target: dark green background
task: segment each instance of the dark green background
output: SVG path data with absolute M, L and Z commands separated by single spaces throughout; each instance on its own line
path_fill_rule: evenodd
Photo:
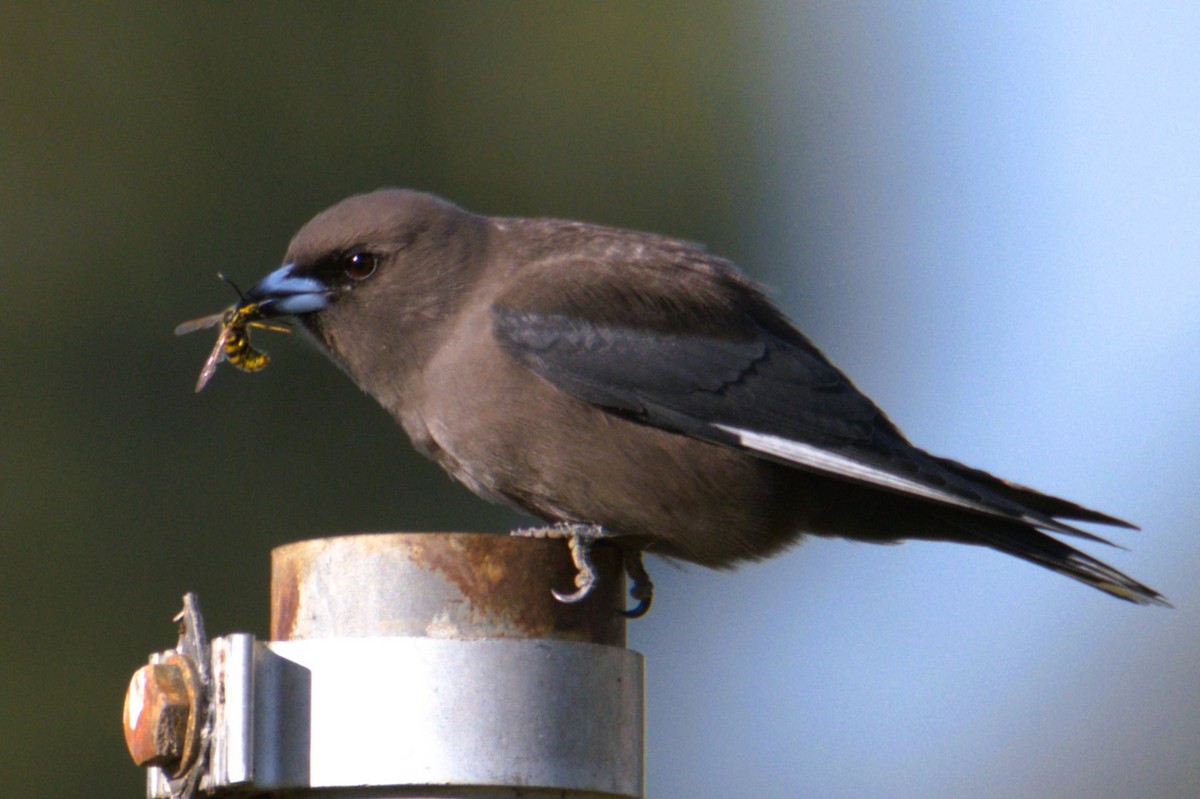
M 0 11 L 2 283 L 0 287 L 0 415 L 5 429 L 0 474 L 0 643 L 0 778 L 5 796 L 137 796 L 142 779 L 124 755 L 118 715 L 125 682 L 148 652 L 172 643 L 171 619 L 183 590 L 199 591 L 213 632 L 248 630 L 265 636 L 269 549 L 280 543 L 317 534 L 385 529 L 497 529 L 514 522 L 512 514 L 476 500 L 414 454 L 390 419 L 304 343 L 266 334 L 257 338 L 276 358 L 268 371 L 252 379 L 224 368 L 199 397 L 191 387 L 213 337 L 173 338 L 175 323 L 225 308 L 233 294 L 213 276 L 220 269 L 245 286 L 278 264 L 289 237 L 309 216 L 346 195 L 388 184 L 440 192 L 469 208 L 494 213 L 588 218 L 703 238 L 734 254 L 748 245 L 738 212 L 757 192 L 753 154 L 743 147 L 751 122 L 746 95 L 763 66 L 728 44 L 739 20 L 728 5 L 685 14 L 682 6 L 604 8 L 562 5 L 174 4 L 6 4 Z

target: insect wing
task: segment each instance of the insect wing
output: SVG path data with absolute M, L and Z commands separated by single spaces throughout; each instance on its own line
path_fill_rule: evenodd
M 233 328 L 223 327 L 211 352 L 204 364 L 200 373 L 195 390 L 198 394 L 205 387 L 212 377 L 221 359 L 226 353 L 226 345 L 228 340 L 234 333 Z
M 184 322 L 178 325 L 174 331 L 175 335 L 180 336 L 201 330 L 211 328 L 219 325 L 223 323 L 228 311 Z

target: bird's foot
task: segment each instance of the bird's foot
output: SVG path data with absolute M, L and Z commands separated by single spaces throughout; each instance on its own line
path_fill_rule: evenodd
M 551 590 L 555 599 L 566 604 L 575 604 L 590 595 L 598 580 L 597 574 L 591 558 L 591 549 L 595 542 L 612 537 L 602 526 L 589 524 L 561 522 L 552 526 L 535 528 L 523 528 L 512 531 L 512 535 L 524 537 L 566 539 L 576 571 L 574 582 L 577 589 L 569 594 Z M 643 565 L 640 550 L 621 548 L 624 568 L 631 582 L 630 596 L 638 602 L 632 609 L 618 611 L 628 618 L 639 618 L 649 610 L 653 596 L 653 585 Z
M 571 604 L 581 601 L 587 597 L 594 588 L 598 578 L 590 556 L 593 543 L 609 536 L 601 526 L 576 523 L 561 522 L 548 527 L 523 528 L 512 531 L 512 535 L 523 537 L 538 538 L 565 539 L 568 544 L 572 559 L 577 571 L 574 581 L 576 588 L 574 592 L 564 594 L 556 590 L 552 590 L 554 597 L 562 603 Z
M 641 549 L 622 549 L 624 570 L 630 581 L 629 593 L 632 599 L 637 600 L 637 604 L 632 608 L 621 610 L 620 613 L 627 618 L 634 619 L 644 616 L 649 610 L 653 600 L 654 586 L 643 564 Z

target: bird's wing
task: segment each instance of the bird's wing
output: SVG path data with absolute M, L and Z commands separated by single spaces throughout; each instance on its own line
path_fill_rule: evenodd
M 558 265 L 517 284 L 493 305 L 493 331 L 502 348 L 521 364 L 568 394 L 633 420 L 750 452 L 785 464 L 972 511 L 1102 541 L 1053 517 L 1123 524 L 1118 520 L 926 454 L 909 443 L 881 411 L 780 315 L 760 293 L 733 272 L 719 269 L 685 273 L 683 285 L 659 271 L 632 269 L 618 280 L 610 271 Z M 1040 505 L 1023 499 L 1022 492 L 1045 501 Z

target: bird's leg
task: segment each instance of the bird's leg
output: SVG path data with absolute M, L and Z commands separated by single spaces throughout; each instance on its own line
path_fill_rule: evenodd
M 649 610 L 653 600 L 654 586 L 643 564 L 641 549 L 622 549 L 624 569 L 630 581 L 629 595 L 638 603 L 632 608 L 620 611 L 623 616 L 633 619 L 643 617 Z
M 553 596 L 560 602 L 571 604 L 584 600 L 591 592 L 597 581 L 596 571 L 591 559 L 591 548 L 595 541 L 608 537 L 606 532 L 601 526 L 566 522 L 560 522 L 549 527 L 523 528 L 512 531 L 512 535 L 521 537 L 566 539 L 572 559 L 577 571 L 574 582 L 577 590 L 567 595 L 552 589 Z
M 552 589 L 552 593 L 559 602 L 570 604 L 578 602 L 590 595 L 598 579 L 591 557 L 591 550 L 594 542 L 604 537 L 603 528 L 595 525 L 578 525 L 566 524 L 565 526 L 567 540 L 573 563 L 577 570 L 574 581 L 577 590 L 567 595 Z
M 577 523 L 561 522 L 549 527 L 515 529 L 512 534 L 517 536 L 539 538 L 561 538 L 566 539 L 577 573 L 574 581 L 577 591 L 567 594 L 552 590 L 553 596 L 560 602 L 571 604 L 581 601 L 590 595 L 598 579 L 591 557 L 591 548 L 596 541 L 612 537 L 602 526 Z M 618 611 L 628 618 L 639 618 L 649 610 L 653 596 L 653 585 L 643 566 L 640 550 L 621 547 L 625 572 L 631 581 L 630 596 L 638 602 L 632 609 Z

